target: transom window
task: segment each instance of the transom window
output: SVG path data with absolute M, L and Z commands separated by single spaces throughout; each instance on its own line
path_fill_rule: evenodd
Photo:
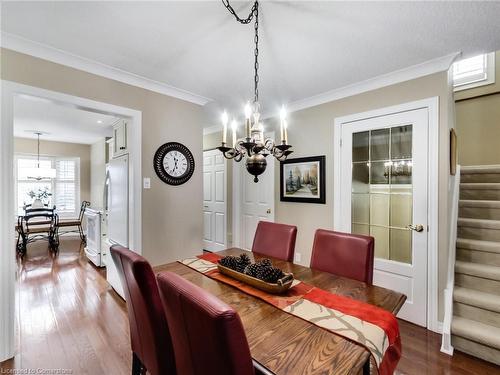
M 37 167 L 37 157 L 34 155 L 16 155 L 15 160 L 15 187 L 17 211 L 19 215 L 24 214 L 24 206 L 31 203 L 38 198 L 45 204 L 51 206 L 56 205 L 56 211 L 62 217 L 76 216 L 79 210 L 80 192 L 80 175 L 79 166 L 80 162 L 79 158 L 40 157 L 40 167 L 56 168 L 56 178 L 52 179 L 36 180 L 28 178 L 29 170 Z
M 495 53 L 490 53 L 476 56 L 458 61 L 453 64 L 453 80 L 454 90 L 457 91 L 471 88 L 494 83 L 495 81 Z

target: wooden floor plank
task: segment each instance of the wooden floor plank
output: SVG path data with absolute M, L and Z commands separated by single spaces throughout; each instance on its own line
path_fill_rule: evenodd
M 62 368 L 70 370 L 72 374 L 85 374 L 128 375 L 131 371 L 131 358 L 128 323 L 125 304 L 108 285 L 105 279 L 105 271 L 96 268 L 85 259 L 79 241 L 71 238 L 62 238 L 59 256 L 52 258 L 43 242 L 29 244 L 27 257 L 19 266 L 19 280 L 17 293 L 18 351 L 14 359 L 0 363 L 0 370 L 36 368 Z M 439 352 L 441 336 L 404 321 L 399 321 L 403 346 L 403 354 L 397 370 L 397 374 L 458 374 L 462 375 L 483 374 L 500 374 L 500 367 L 458 352 L 452 357 Z M 302 366 L 305 374 L 314 369 L 315 363 L 304 364 L 294 357 L 280 366 Z M 322 362 L 324 357 L 329 355 L 328 344 L 318 354 L 318 363 Z M 220 291 L 217 286 L 212 286 L 211 292 L 217 295 Z M 188 277 L 203 277 L 194 275 L 190 273 Z

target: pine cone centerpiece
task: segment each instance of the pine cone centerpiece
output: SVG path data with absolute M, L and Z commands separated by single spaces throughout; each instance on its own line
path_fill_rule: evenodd
M 241 255 L 237 257 L 235 256 L 226 256 L 220 259 L 219 262 L 222 266 L 235 270 L 235 271 L 243 273 L 245 269 L 251 262 L 249 257 L 245 254 L 241 254 Z
M 282 270 L 278 268 L 274 267 L 271 266 L 266 268 L 262 271 L 261 278 L 263 281 L 271 283 L 277 283 L 278 280 L 285 276 Z

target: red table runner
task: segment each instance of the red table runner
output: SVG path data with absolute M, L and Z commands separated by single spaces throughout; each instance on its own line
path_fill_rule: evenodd
M 362 346 L 371 354 L 371 369 L 376 371 L 382 375 L 393 374 L 401 355 L 401 342 L 397 320 L 393 314 L 379 307 L 329 292 L 296 280 L 288 291 L 281 295 L 274 295 L 260 290 L 222 274 L 218 271 L 217 262 L 222 256 L 214 253 L 209 253 L 193 258 L 189 258 L 179 262 L 209 277 L 230 285 L 244 292 L 260 299 L 290 314 L 294 315 Z

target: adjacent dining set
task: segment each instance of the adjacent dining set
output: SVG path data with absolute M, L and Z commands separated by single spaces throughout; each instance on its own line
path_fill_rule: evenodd
M 398 325 L 395 316 L 407 298 L 399 293 L 373 285 L 374 239 L 370 237 L 317 229 L 313 243 L 310 267 L 294 264 L 293 260 L 297 227 L 288 225 L 260 221 L 257 228 L 251 253 L 241 249 L 234 248 L 215 253 L 209 252 L 154 268 L 142 257 L 129 249 L 118 246 L 111 247 L 111 254 L 119 272 L 127 301 L 133 362 L 131 374 L 149 373 L 153 375 L 184 374 L 190 375 L 233 374 L 393 374 L 401 354 L 401 344 Z M 232 278 L 220 272 L 221 259 L 242 256 L 256 262 L 267 262 L 289 274 L 293 274 L 294 280 L 290 288 L 281 294 L 271 294 Z
M 24 214 L 18 216 L 17 224 L 15 228 L 17 235 L 16 252 L 22 258 L 26 253 L 28 244 L 38 240 L 47 240 L 51 251 L 57 252 L 59 245 L 59 235 L 72 232 L 78 232 L 82 241 L 85 242 L 85 235 L 83 229 L 83 216 L 87 207 L 89 207 L 90 202 L 86 201 L 82 201 L 79 214 L 77 218 L 67 218 L 61 219 L 57 213 L 55 205 L 51 207 L 46 204 L 39 207 L 34 207 L 30 204 L 24 205 Z

